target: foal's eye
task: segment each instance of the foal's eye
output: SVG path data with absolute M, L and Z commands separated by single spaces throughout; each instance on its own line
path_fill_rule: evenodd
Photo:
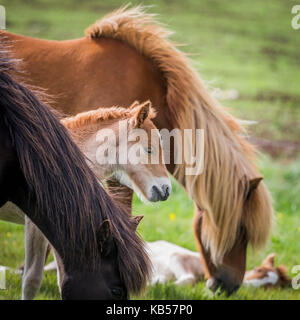
M 153 153 L 153 148 L 152 147 L 148 147 L 144 149 L 146 153 L 151 154 Z
M 113 288 L 112 287 L 111 292 L 114 297 L 119 299 L 122 298 L 123 294 L 123 290 L 120 288 Z

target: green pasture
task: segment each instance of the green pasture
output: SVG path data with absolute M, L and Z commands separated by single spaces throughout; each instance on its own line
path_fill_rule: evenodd
M 150 12 L 159 14 L 158 19 L 174 31 L 173 39 L 186 46 L 181 49 L 190 54 L 198 71 L 210 87 L 216 87 L 224 90 L 233 89 L 238 92 L 238 99 L 222 101 L 224 105 L 230 108 L 233 114 L 243 119 L 258 121 L 249 128 L 251 136 L 276 141 L 284 141 L 288 144 L 300 141 L 300 31 L 293 30 L 291 26 L 291 8 L 297 1 L 267 0 L 230 0 L 226 1 L 216 0 L 152 0 L 142 2 L 146 5 L 151 5 Z M 275 211 L 275 227 L 267 247 L 261 251 L 254 251 L 249 247 L 247 265 L 248 270 L 258 265 L 268 253 L 277 252 L 277 262 L 287 266 L 292 278 L 291 267 L 300 264 L 300 171 L 299 156 L 294 152 L 287 155 L 283 150 L 275 159 L 263 151 L 258 160 L 258 165 L 273 196 Z M 127 3 L 119 0 L 5 0 L 0 3 L 6 7 L 7 27 L 8 31 L 49 39 L 67 39 L 81 37 L 85 28 L 106 13 Z M 173 192 L 168 201 L 152 206 L 142 204 L 136 197 L 134 201 L 134 213 L 145 215 L 138 230 L 146 241 L 163 239 L 196 251 L 192 227 L 193 205 L 181 187 L 173 181 Z M 229 298 L 223 295 L 213 296 L 205 287 L 205 281 L 195 286 L 176 287 L 172 284 L 151 286 L 139 299 L 300 299 L 300 289 L 256 289 L 243 287 Z M 17 267 L 24 262 L 24 235 L 22 226 L 0 222 L 0 265 Z M 21 299 L 21 277 L 7 271 L 7 290 L 0 290 L 0 299 Z M 55 273 L 46 273 L 44 277 L 42 288 L 36 299 L 59 299 Z M 132 1 L 134 5 L 141 1 Z

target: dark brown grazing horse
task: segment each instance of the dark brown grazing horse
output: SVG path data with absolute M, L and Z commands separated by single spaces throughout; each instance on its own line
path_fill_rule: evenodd
M 230 293 L 238 288 L 244 277 L 246 262 L 246 249 L 249 242 L 255 249 L 264 246 L 269 236 L 273 213 L 270 196 L 254 163 L 255 151 L 243 136 L 244 130 L 240 122 L 231 115 L 216 101 L 209 94 L 188 58 L 168 39 L 169 32 L 160 26 L 150 14 L 145 13 L 142 7 L 131 8 L 122 8 L 106 16 L 89 27 L 86 31 L 86 36 L 79 39 L 63 41 L 50 41 L 21 36 L 6 32 L 2 33 L 14 52 L 14 56 L 23 60 L 26 80 L 34 85 L 44 87 L 55 99 L 51 106 L 67 114 L 74 114 L 99 107 L 118 105 L 127 106 L 137 100 L 142 101 L 150 99 L 158 114 L 153 123 L 160 129 L 193 129 L 204 129 L 204 171 L 200 174 L 186 174 L 190 161 L 175 165 L 171 148 L 171 161 L 167 168 L 185 188 L 195 205 L 194 229 L 198 247 L 202 254 L 205 271 L 209 287 L 213 289 L 220 287 Z M 188 155 L 194 155 L 197 145 L 192 136 L 185 145 Z M 174 147 L 180 147 L 181 142 L 175 142 Z
M 61 294 L 63 299 L 126 299 L 131 292 L 137 293 L 146 286 L 149 272 L 149 262 L 142 240 L 135 234 L 136 222 L 115 205 L 98 183 L 97 179 L 87 165 L 83 155 L 69 136 L 65 128 L 45 105 L 41 103 L 33 93 L 14 79 L 14 63 L 7 56 L 7 52 L 1 47 L 0 52 L 0 191 L 0 207 L 9 201 L 17 205 L 41 230 L 55 249 L 58 258 Z

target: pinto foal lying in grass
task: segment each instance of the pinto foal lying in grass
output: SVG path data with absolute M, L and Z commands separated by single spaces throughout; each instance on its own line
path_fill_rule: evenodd
M 179 285 L 184 284 L 194 284 L 199 281 L 204 279 L 204 270 L 200 260 L 200 253 L 189 250 L 163 240 L 152 242 L 147 242 L 146 248 L 153 266 L 153 271 L 150 279 L 151 284 L 160 283 L 164 283 L 168 281 L 174 281 L 174 283 Z M 283 287 L 289 285 L 291 281 L 287 274 L 287 268 L 281 265 L 276 268 L 274 262 L 275 254 L 271 254 L 262 262 L 261 266 L 257 267 L 250 271 L 247 271 L 244 278 L 243 284 L 258 287 Z

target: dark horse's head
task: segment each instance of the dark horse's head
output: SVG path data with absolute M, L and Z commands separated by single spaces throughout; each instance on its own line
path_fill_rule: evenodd
M 13 75 L 15 71 L 11 60 L 7 58 L 5 51 L 0 49 L 0 189 L 0 206 L 10 200 L 20 207 L 41 230 L 54 248 L 59 266 L 62 299 L 127 299 L 130 293 L 138 293 L 146 284 L 149 274 L 150 264 L 141 239 L 136 234 L 136 221 L 128 216 L 113 202 L 102 188 L 87 165 L 82 154 L 69 136 L 66 130 L 45 105 L 41 103 L 31 91 L 16 81 Z
M 98 231 L 98 244 L 100 252 L 100 259 L 94 262 L 94 266 L 88 266 L 83 270 L 78 268 L 72 263 L 69 265 L 65 262 L 64 266 L 59 260 L 58 263 L 61 277 L 60 281 L 61 293 L 63 299 L 83 299 L 81 297 L 103 299 L 127 299 L 129 294 L 127 285 L 130 283 L 128 282 L 124 284 L 123 278 L 120 273 L 120 268 L 118 258 L 118 248 L 113 237 L 111 223 L 106 219 L 101 225 Z

